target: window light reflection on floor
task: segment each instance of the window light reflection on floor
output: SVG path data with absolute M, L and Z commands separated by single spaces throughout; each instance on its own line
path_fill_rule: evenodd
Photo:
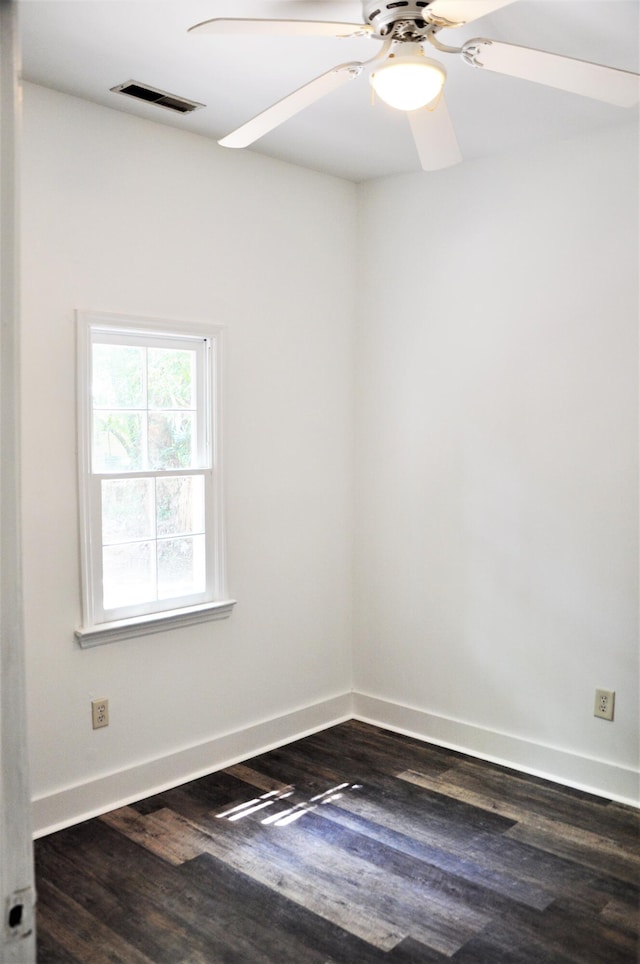
M 264 825 L 279 827 L 287 826 L 321 806 L 338 800 L 343 797 L 345 792 L 361 789 L 361 785 L 344 782 L 315 795 L 308 799 L 287 808 L 270 814 L 260 821 Z M 272 790 L 250 800 L 217 814 L 217 819 L 226 819 L 231 822 L 236 822 L 293 795 L 295 788 L 290 785 L 280 790 Z

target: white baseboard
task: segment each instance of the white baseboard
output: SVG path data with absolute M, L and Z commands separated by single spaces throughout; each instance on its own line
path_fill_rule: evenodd
M 178 751 L 33 799 L 32 806 L 34 837 L 39 837 L 206 775 L 352 718 L 397 732 L 567 786 L 576 788 L 636 807 L 640 806 L 640 775 L 637 770 L 514 737 L 460 721 L 439 716 L 362 693 L 344 693 L 335 697 Z
M 225 768 L 351 718 L 352 693 L 346 693 L 218 737 L 206 742 L 108 774 L 81 784 L 66 787 L 32 800 L 32 821 L 34 838 L 40 837 L 117 808 Z
M 362 693 L 353 693 L 353 717 L 360 720 L 516 770 L 636 807 L 640 807 L 640 771 L 610 762 L 579 755 L 569 751 L 529 741 L 453 719 L 442 717 Z

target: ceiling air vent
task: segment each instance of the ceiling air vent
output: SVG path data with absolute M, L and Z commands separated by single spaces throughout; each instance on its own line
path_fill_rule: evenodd
M 125 94 L 134 98 L 139 99 L 181 114 L 189 113 L 206 105 L 185 99 L 156 88 L 131 80 L 123 84 L 110 88 L 111 92 Z

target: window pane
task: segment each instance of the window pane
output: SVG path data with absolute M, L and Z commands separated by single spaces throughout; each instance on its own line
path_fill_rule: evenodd
M 148 351 L 148 405 L 150 409 L 174 409 L 195 408 L 195 351 L 151 348 Z
M 103 412 L 94 414 L 93 423 L 93 471 L 97 473 L 124 471 L 138 471 L 143 469 L 142 442 L 143 417 L 141 413 Z
M 204 529 L 204 480 L 201 476 L 158 479 L 156 492 L 157 508 L 157 536 L 178 535 L 196 533 L 202 533 Z
M 215 505 L 221 497 L 211 465 L 217 455 L 218 427 L 219 329 L 213 325 L 175 323 L 102 313 L 78 312 L 78 357 L 81 362 L 79 401 L 81 502 L 83 599 L 87 621 L 93 625 L 151 615 L 222 597 L 225 589 Z
M 148 434 L 149 464 L 150 468 L 158 470 L 192 467 L 195 463 L 195 416 L 190 413 L 168 413 L 166 414 L 149 414 L 148 425 Z
M 108 610 L 137 603 L 148 602 L 156 599 L 155 561 L 155 543 L 144 542 L 127 545 L 110 546 L 103 549 L 103 590 L 104 608 Z
M 92 391 L 94 408 L 144 408 L 144 398 L 143 394 L 144 380 L 145 348 L 100 344 L 93 344 L 93 378 Z
M 185 538 L 163 540 L 158 543 L 158 599 L 164 599 L 204 592 L 206 587 L 205 562 L 205 546 L 204 535 Z
M 129 479 L 127 480 L 103 480 L 101 484 L 102 490 L 102 541 L 103 545 L 134 540 L 155 538 L 154 479 Z

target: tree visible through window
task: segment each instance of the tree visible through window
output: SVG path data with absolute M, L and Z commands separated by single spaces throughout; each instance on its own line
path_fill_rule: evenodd
M 80 368 L 81 474 L 85 624 L 91 625 L 214 602 L 224 594 L 218 430 L 219 330 L 215 328 L 83 314 L 79 314 Z

